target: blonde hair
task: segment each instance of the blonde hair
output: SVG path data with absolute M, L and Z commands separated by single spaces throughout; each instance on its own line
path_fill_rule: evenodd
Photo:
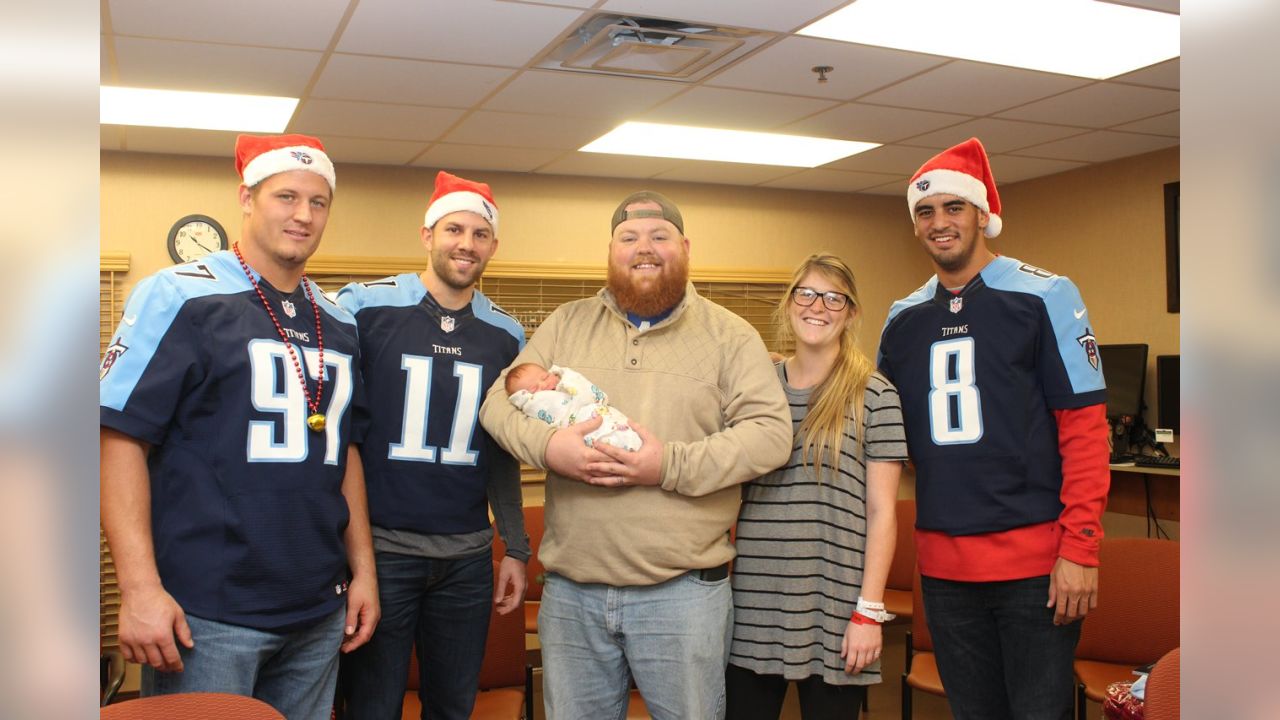
M 841 445 L 847 429 L 853 430 L 857 442 L 856 455 L 862 457 L 866 421 L 864 397 L 869 378 L 876 371 L 873 362 L 856 346 L 861 320 L 860 314 L 846 321 L 839 337 L 839 353 L 829 375 L 811 392 L 808 411 L 796 433 L 802 440 L 801 462 L 808 467 L 818 466 L 817 476 L 820 482 L 825 468 L 830 467 L 833 474 L 838 471 Z M 850 298 L 846 310 L 852 314 L 860 305 L 853 272 L 846 263 L 836 256 L 828 253 L 817 253 L 806 258 L 796 270 L 774 313 L 775 322 L 784 341 L 795 342 L 789 314 L 793 292 L 810 272 L 818 272 Z

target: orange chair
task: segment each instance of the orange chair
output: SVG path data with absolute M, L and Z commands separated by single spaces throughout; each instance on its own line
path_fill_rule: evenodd
M 471 716 L 472 720 L 530 720 L 533 716 L 532 670 L 525 661 L 524 614 L 518 610 L 503 616 L 492 610 L 479 681 L 479 691 Z M 402 720 L 419 720 L 422 709 L 418 696 L 419 682 L 419 667 L 416 650 L 411 657 L 406 695 L 402 711 Z M 497 562 L 493 567 L 496 575 Z
M 916 554 L 914 542 L 914 529 L 916 514 L 916 503 L 914 499 L 899 499 L 896 503 L 897 534 L 894 557 L 888 573 L 884 595 L 886 611 L 895 615 L 904 622 L 911 619 L 913 612 L 912 592 L 913 578 L 916 573 Z
M 909 720 L 912 716 L 912 690 L 918 690 L 942 697 L 946 695 L 940 676 L 930 634 L 926 623 L 921 591 L 920 576 L 916 572 L 912 584 L 911 630 L 906 634 L 906 669 L 902 677 L 902 719 Z
M 1149 676 L 1144 697 L 1144 711 L 1146 720 L 1180 720 L 1180 648 L 1174 648 L 1156 663 Z
M 267 703 L 252 697 L 222 693 L 193 692 L 154 696 L 126 701 L 101 707 L 99 720 L 204 720 L 208 718 L 225 718 L 229 720 L 285 720 L 284 716 Z
M 524 506 L 523 511 L 526 531 L 528 535 L 532 554 L 526 568 L 527 588 L 525 599 L 524 613 L 525 633 L 537 634 L 537 619 L 544 581 L 545 569 L 538 558 L 538 552 L 544 529 L 544 507 L 540 506 Z M 505 556 L 506 546 L 496 532 L 493 547 L 495 561 Z
M 1087 719 L 1087 700 L 1101 702 L 1108 685 L 1113 682 L 1133 680 L 1132 668 L 1157 660 L 1180 645 L 1179 562 L 1179 544 L 1175 541 L 1140 538 L 1106 538 L 1101 541 L 1099 557 L 1099 604 L 1085 618 L 1075 655 L 1074 668 L 1077 681 L 1077 718 Z

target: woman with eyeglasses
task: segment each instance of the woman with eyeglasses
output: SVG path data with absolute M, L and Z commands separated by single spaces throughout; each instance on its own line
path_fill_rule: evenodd
M 800 264 L 774 315 L 783 337 L 794 341 L 795 353 L 775 365 L 791 408 L 794 436 L 792 456 L 786 465 L 746 485 L 736 532 L 737 557 L 733 567 L 734 627 L 726 684 L 728 720 L 778 719 L 789 682 L 796 681 L 803 720 L 857 719 L 868 685 L 880 682 L 881 623 L 890 618 L 884 613 L 883 594 L 896 538 L 895 506 L 902 463 L 907 455 L 898 393 L 856 345 L 860 311 L 853 272 L 842 260 L 831 254 L 814 254 Z

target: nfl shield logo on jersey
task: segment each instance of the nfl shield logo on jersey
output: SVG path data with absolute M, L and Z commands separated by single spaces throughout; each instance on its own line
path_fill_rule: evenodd
M 1099 355 L 1097 347 L 1096 338 L 1087 328 L 1085 334 L 1077 338 L 1077 342 L 1081 345 L 1086 354 L 1086 357 L 1091 367 L 1095 370 L 1099 370 Z
M 282 301 L 282 308 L 284 312 L 288 317 L 292 318 L 296 317 L 296 307 L 292 302 L 286 299 Z
M 450 333 L 455 329 L 456 323 L 455 319 L 451 316 L 442 316 L 440 322 L 440 326 L 443 332 Z
M 963 304 L 963 298 L 958 296 L 951 298 L 949 308 L 951 313 L 958 314 L 962 310 Z

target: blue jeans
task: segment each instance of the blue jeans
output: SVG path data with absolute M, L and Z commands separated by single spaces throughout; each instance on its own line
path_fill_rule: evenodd
M 928 627 L 933 639 L 940 674 L 955 720 L 978 718 L 985 720 L 1070 720 L 1074 701 L 1072 660 L 1082 624 L 1078 622 L 1060 626 L 1053 625 L 1054 608 L 1047 607 L 1049 580 L 1048 575 L 1020 580 L 995 582 L 957 582 L 922 576 L 922 591 Z
M 491 613 L 494 578 L 491 553 L 458 559 L 435 559 L 383 552 L 375 553 L 382 617 L 371 641 L 342 659 L 342 683 L 348 720 L 400 720 L 412 649 L 416 645 L 419 661 L 419 695 L 424 719 L 467 720 L 473 708 Z
M 143 666 L 141 690 L 143 696 L 190 692 L 218 692 L 251 696 L 268 703 L 290 720 L 328 720 L 332 708 L 338 668 L 339 647 L 342 642 L 346 609 L 342 607 L 312 627 L 280 634 L 186 616 L 194 642 L 192 650 L 178 645 L 184 666 L 183 672 L 159 672 L 148 666 Z
M 547 573 L 538 620 L 543 666 L 545 711 L 548 720 L 620 720 L 626 716 L 630 679 L 634 679 L 654 720 L 709 720 L 725 718 L 725 676 L 732 625 L 732 596 L 728 578 L 706 582 L 690 572 L 654 586 L 616 586 L 577 583 L 555 573 Z

